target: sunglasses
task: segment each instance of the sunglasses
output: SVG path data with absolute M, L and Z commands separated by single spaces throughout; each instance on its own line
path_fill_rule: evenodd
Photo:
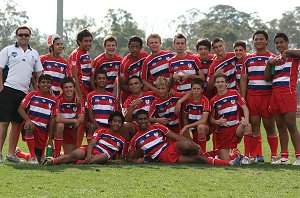
M 18 37 L 29 37 L 31 35 L 29 34 L 18 34 Z

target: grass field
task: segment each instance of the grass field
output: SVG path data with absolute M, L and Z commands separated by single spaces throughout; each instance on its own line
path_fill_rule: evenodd
M 299 183 L 300 173 L 300 167 L 289 165 L 270 165 L 268 145 L 264 136 L 263 138 L 263 149 L 266 163 L 237 167 L 220 167 L 204 165 L 171 165 L 152 163 L 141 165 L 128 164 L 122 165 L 117 165 L 112 162 L 106 165 L 82 166 L 70 165 L 50 166 L 32 165 L 23 163 L 17 164 L 13 164 L 7 162 L 0 164 L 0 197 L 106 197 L 207 197 L 288 197 L 300 197 L 300 187 Z M 292 163 L 294 160 L 293 148 L 290 147 Z M 26 150 L 26 145 L 20 141 L 19 143 L 20 147 Z M 7 145 L 5 145 L 4 153 L 6 153 Z M 243 151 L 242 145 L 240 148 Z

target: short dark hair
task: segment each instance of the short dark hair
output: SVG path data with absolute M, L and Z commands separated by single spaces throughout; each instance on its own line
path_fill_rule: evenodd
M 102 69 L 100 69 L 96 70 L 96 72 L 94 74 L 94 79 L 96 79 L 97 75 L 100 74 L 105 74 L 106 76 L 106 78 L 107 76 L 108 78 L 107 73 L 106 71 Z
M 241 46 L 245 51 L 246 49 L 246 43 L 245 42 L 241 40 L 238 40 L 233 43 L 233 48 L 238 47 L 236 46 Z
M 114 42 L 116 43 L 116 47 L 117 45 L 117 41 L 116 37 L 115 37 L 111 35 L 108 35 L 104 38 L 103 42 L 103 46 L 106 46 L 106 43 L 107 41 Z
M 217 73 L 219 74 L 214 75 L 213 79 L 215 84 L 217 78 L 219 78 L 223 77 L 225 80 L 225 82 L 228 82 L 228 78 L 226 74 L 222 73 Z
M 175 43 L 175 40 L 178 39 L 182 39 L 182 37 L 185 41 L 186 44 L 186 37 L 181 33 L 177 33 L 174 37 L 173 39 L 173 43 Z
M 38 80 L 38 84 L 39 83 L 43 80 L 46 80 L 51 81 L 52 84 L 52 79 L 51 75 L 47 74 L 44 74 L 40 75 L 40 76 Z
M 196 49 L 198 52 L 198 48 L 201 46 L 205 46 L 208 47 L 209 50 L 211 50 L 212 45 L 210 40 L 207 38 L 199 38 L 201 39 L 197 40 L 196 45 Z
M 143 42 L 141 38 L 136 35 L 135 35 L 131 37 L 130 38 L 128 42 L 128 48 L 130 46 L 131 42 L 138 42 L 142 48 L 143 44 Z
M 197 84 L 201 86 L 203 90 L 204 86 L 204 81 L 202 79 L 196 78 L 194 79 L 192 79 L 191 84 L 192 87 L 194 84 Z
M 19 30 L 22 29 L 27 29 L 28 30 L 30 35 L 32 34 L 30 33 L 32 33 L 30 28 L 26 26 L 21 26 L 17 27 L 17 29 L 15 31 L 16 36 L 17 35 Z
M 141 109 L 137 111 L 134 115 L 135 118 L 139 117 L 138 116 L 143 114 L 148 116 L 149 118 L 149 115 L 147 111 L 143 109 Z
M 93 40 L 93 37 L 91 33 L 86 29 L 84 29 L 78 32 L 76 41 L 79 46 L 79 41 L 82 41 L 84 37 L 91 37 Z
M 268 40 L 268 33 L 264 30 L 256 30 L 253 35 L 252 38 L 254 40 L 255 35 L 259 34 L 263 34 L 266 40 Z
M 61 88 L 63 88 L 64 84 L 68 83 L 72 83 L 75 88 L 75 82 L 73 78 L 68 76 L 67 76 L 63 78 L 61 82 Z
M 281 38 L 285 40 L 287 42 L 289 42 L 288 36 L 284 33 L 283 33 L 279 32 L 281 33 L 276 33 L 275 37 L 274 38 L 274 42 L 276 38 Z
M 128 82 L 132 79 L 136 78 L 137 79 L 142 83 L 142 80 L 140 76 L 132 75 L 134 76 L 129 77 Z
M 220 37 L 215 37 L 212 41 L 212 47 L 215 43 L 220 42 L 225 43 L 223 39 Z
M 112 122 L 113 118 L 116 117 L 120 117 L 122 121 L 122 125 L 125 121 L 125 119 L 123 115 L 120 111 L 115 111 L 111 113 L 108 119 L 108 123 Z

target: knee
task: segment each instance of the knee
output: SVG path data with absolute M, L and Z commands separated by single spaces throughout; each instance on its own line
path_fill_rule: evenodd
M 63 132 L 64 128 L 64 124 L 62 123 L 57 123 L 56 126 L 56 132 L 55 130 L 56 134 L 61 134 Z

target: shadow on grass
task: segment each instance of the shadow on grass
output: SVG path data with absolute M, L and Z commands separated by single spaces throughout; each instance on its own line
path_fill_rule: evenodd
M 51 166 L 35 165 L 24 163 L 11 163 L 7 162 L 2 164 L 3 165 L 9 166 L 14 169 L 21 170 L 35 170 L 53 172 L 63 172 L 69 169 L 73 169 L 94 171 L 99 172 L 103 169 L 113 168 L 114 169 L 125 169 L 129 170 L 136 169 L 147 169 L 158 170 L 162 168 L 178 169 L 182 170 L 183 169 L 213 169 L 217 170 L 218 169 L 222 169 L 234 171 L 246 170 L 265 171 L 272 171 L 279 172 L 277 171 L 287 170 L 300 171 L 299 166 L 287 165 L 272 165 L 268 163 L 263 163 L 247 165 L 237 166 L 218 166 L 214 165 L 214 166 L 203 164 L 166 164 L 153 162 L 144 164 L 135 164 L 131 163 L 121 164 L 117 164 L 113 162 L 109 162 L 108 164 L 102 165 L 83 165 L 67 164 Z

